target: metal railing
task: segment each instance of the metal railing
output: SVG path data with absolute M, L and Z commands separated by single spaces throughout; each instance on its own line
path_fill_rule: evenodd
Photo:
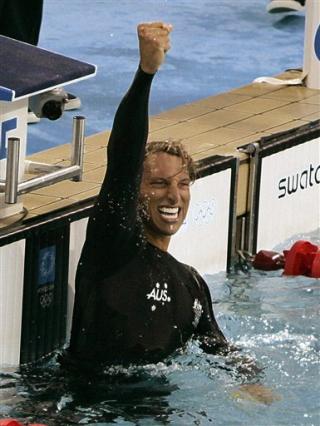
M 8 139 L 7 161 L 6 168 L 6 177 L 5 181 L 0 182 L 0 192 L 5 192 L 5 204 L 15 204 L 19 195 L 65 180 L 70 179 L 77 181 L 82 181 L 83 165 L 84 144 L 85 122 L 85 118 L 81 116 L 77 116 L 73 118 L 73 131 L 71 153 L 71 159 L 70 166 L 63 166 L 29 161 L 25 161 L 25 171 L 31 173 L 45 173 L 41 175 L 23 182 L 18 181 L 19 160 L 20 146 L 20 139 L 12 137 Z

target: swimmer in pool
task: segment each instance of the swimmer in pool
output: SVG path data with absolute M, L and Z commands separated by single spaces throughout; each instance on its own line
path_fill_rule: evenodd
M 148 133 L 148 101 L 152 80 L 161 65 L 170 46 L 171 25 L 160 22 L 138 25 L 140 64 L 131 87 L 121 102 L 116 113 L 108 147 L 108 167 L 102 187 L 89 219 L 86 238 L 77 270 L 75 302 L 70 345 L 67 351 L 70 357 L 91 367 L 92 363 L 115 364 L 158 362 L 183 347 L 190 338 L 198 338 L 204 351 L 212 353 L 226 349 L 228 344 L 215 319 L 208 287 L 199 274 L 191 267 L 179 262 L 167 252 L 171 237 L 179 230 L 187 213 L 190 197 L 190 185 L 195 178 L 195 172 L 192 160 L 180 143 L 168 142 L 151 142 L 146 145 Z

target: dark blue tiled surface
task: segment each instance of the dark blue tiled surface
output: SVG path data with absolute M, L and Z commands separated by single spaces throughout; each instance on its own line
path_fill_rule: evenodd
M 95 73 L 95 67 L 89 64 L 76 60 L 24 43 L 6 37 L 0 36 L 0 100 L 7 100 L 8 90 L 12 91 L 13 99 L 45 90 L 72 81 L 82 78 Z

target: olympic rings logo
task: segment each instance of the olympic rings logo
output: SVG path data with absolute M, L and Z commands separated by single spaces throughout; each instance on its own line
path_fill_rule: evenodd
M 212 199 L 208 200 L 204 200 L 200 202 L 197 202 L 192 209 L 189 216 L 190 217 L 190 221 L 197 225 L 208 224 L 214 221 L 215 215 L 215 201 Z
M 47 308 L 52 304 L 53 300 L 53 293 L 51 292 L 47 292 L 40 295 L 39 300 L 41 307 L 45 309 L 46 308 Z

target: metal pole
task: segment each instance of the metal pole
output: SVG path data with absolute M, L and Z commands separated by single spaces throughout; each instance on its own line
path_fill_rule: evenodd
M 80 171 L 79 166 L 71 166 L 66 168 L 65 168 L 34 178 L 24 182 L 21 182 L 18 186 L 18 191 L 19 195 L 23 193 L 29 192 L 29 191 L 38 189 L 67 179 L 71 179 L 78 175 Z
M 256 208 L 256 195 L 257 175 L 257 171 L 259 159 L 260 144 L 256 142 L 243 147 L 239 148 L 240 151 L 245 153 L 250 156 L 249 171 L 248 189 L 247 200 L 247 212 L 249 212 L 249 217 L 245 221 L 245 245 L 246 250 L 250 255 L 253 254 L 254 238 L 254 232 L 256 217 L 255 206 Z M 243 245 L 243 239 L 240 244 Z M 243 225 L 242 228 L 243 231 Z
M 306 75 L 306 84 L 308 88 L 315 89 L 320 89 L 320 0 L 306 0 L 305 34 L 304 47 L 304 57 L 303 74 Z
M 83 165 L 84 144 L 85 124 L 85 117 L 81 116 L 75 116 L 73 119 L 73 128 L 72 149 L 71 164 L 72 166 L 76 165 L 80 167 L 79 175 L 73 178 L 74 181 L 82 181 Z
M 18 182 L 19 161 L 20 143 L 20 139 L 12 137 L 8 139 L 7 157 L 6 172 L 5 195 L 5 203 L 10 204 L 14 204 L 17 202 Z
M 256 217 L 256 210 L 255 212 L 256 204 L 256 196 L 257 174 L 257 166 L 258 166 L 260 146 L 259 143 L 253 143 L 248 146 L 248 153 L 250 153 L 250 163 L 249 186 L 248 203 L 247 208 L 249 212 L 249 221 L 247 231 L 247 251 L 251 254 L 253 254 L 254 236 L 254 232 Z
M 240 235 L 240 251 L 244 251 L 245 247 L 245 239 L 246 225 L 246 221 L 245 217 L 243 217 L 241 218 Z
M 50 173 L 54 171 L 57 171 L 64 168 L 64 166 L 59 165 L 36 162 L 28 160 L 25 160 L 25 173 L 35 174 L 44 173 Z
M 234 184 L 235 185 L 234 192 L 233 201 L 231 198 L 230 201 L 230 210 L 232 211 L 232 215 L 233 219 L 231 224 L 229 225 L 232 227 L 231 232 L 232 237 L 231 238 L 231 245 L 230 256 L 231 264 L 235 262 L 236 256 L 236 244 L 237 222 L 237 208 L 238 188 L 239 172 L 240 162 L 239 158 L 236 158 L 236 166 Z

